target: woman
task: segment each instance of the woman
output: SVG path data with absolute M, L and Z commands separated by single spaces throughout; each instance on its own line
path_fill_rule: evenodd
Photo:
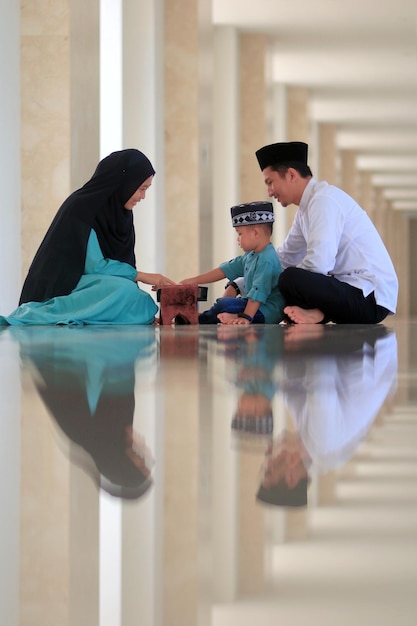
M 144 199 L 155 172 L 148 158 L 137 149 L 127 149 L 111 153 L 99 163 L 91 179 L 81 188 L 70 195 L 60 207 L 35 256 L 23 286 L 18 308 L 6 317 L 0 317 L 0 323 L 14 325 L 99 324 L 153 324 L 158 307 L 151 295 L 139 288 L 137 283 L 141 282 L 157 288 L 175 283 L 161 274 L 147 273 L 135 270 L 135 235 L 132 210 L 137 203 Z

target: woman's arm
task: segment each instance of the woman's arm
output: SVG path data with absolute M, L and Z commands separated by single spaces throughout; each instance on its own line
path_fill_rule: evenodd
M 154 292 L 161 287 L 169 285 L 176 285 L 175 281 L 174 281 L 163 275 L 159 273 L 155 273 L 137 272 L 136 276 L 134 280 L 137 282 L 141 282 L 145 284 L 152 285 Z
M 104 258 L 96 234 L 94 230 L 91 230 L 87 248 L 87 251 L 84 274 L 102 274 L 121 277 L 137 282 L 141 282 L 149 285 L 153 285 L 155 290 L 162 286 L 175 284 L 175 282 L 159 273 L 154 273 L 138 272 L 134 267 L 127 263 L 120 262 L 116 260 Z

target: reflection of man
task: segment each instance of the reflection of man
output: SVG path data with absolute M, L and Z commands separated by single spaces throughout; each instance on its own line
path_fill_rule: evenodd
M 262 480 L 257 495 L 257 500 L 264 503 L 292 507 L 299 507 L 307 505 L 307 488 L 309 480 L 308 473 L 309 459 L 296 433 L 285 432 L 283 436 L 273 441 L 268 447 L 265 457 Z
M 311 335 L 311 327 L 292 326 L 286 329 L 286 348 L 284 362 L 284 376 L 281 386 L 282 393 L 296 430 L 295 434 L 286 434 L 275 440 L 267 452 L 258 500 L 283 506 L 299 506 L 306 503 L 308 478 L 312 473 L 325 474 L 351 459 L 360 443 L 365 437 L 384 401 L 395 389 L 397 366 L 397 346 L 395 334 L 384 327 L 359 327 L 354 335 L 341 327 L 321 327 L 320 337 Z

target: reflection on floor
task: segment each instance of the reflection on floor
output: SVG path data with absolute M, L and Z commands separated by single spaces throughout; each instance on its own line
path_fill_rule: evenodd
M 417 383 L 417 321 L 393 319 L 380 326 L 317 326 L 211 327 L 183 326 L 95 328 L 5 328 L 0 331 L 2 517 L 0 539 L 0 623 L 5 626 L 220 626 L 290 623 L 299 625 L 413 626 L 417 621 Z

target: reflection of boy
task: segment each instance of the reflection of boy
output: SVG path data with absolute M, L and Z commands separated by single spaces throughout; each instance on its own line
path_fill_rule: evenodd
M 274 389 L 271 394 L 267 380 L 264 385 L 258 379 L 254 379 L 251 384 L 246 383 L 242 385 L 244 389 L 238 400 L 236 410 L 232 422 L 232 430 L 236 433 L 241 433 L 255 435 L 272 435 L 273 429 L 273 414 L 271 401 L 276 389 Z
M 245 279 L 246 290 L 245 297 L 233 297 L 219 298 L 209 310 L 199 314 L 199 324 L 238 324 L 247 325 L 251 323 L 270 324 L 281 322 L 283 315 L 284 300 L 278 288 L 278 279 L 281 272 L 281 265 L 271 242 L 272 224 L 274 220 L 273 207 L 270 202 L 253 202 L 232 207 L 231 211 L 232 223 L 238 236 L 238 243 L 245 253 L 208 272 L 194 277 L 182 280 L 181 284 L 209 283 L 221 280 L 226 277 L 231 281 L 243 275 Z

